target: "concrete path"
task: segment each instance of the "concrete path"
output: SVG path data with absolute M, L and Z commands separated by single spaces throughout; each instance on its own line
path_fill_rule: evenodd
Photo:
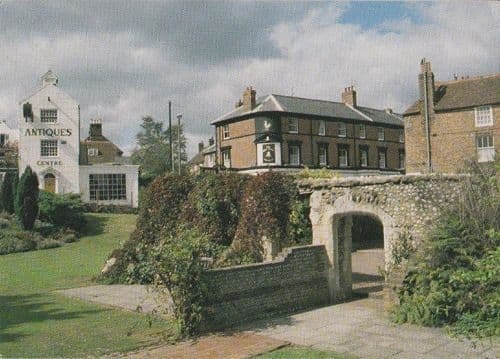
M 281 318 L 257 322 L 240 328 L 244 332 L 254 333 L 275 339 L 287 341 L 294 345 L 310 346 L 314 348 L 352 354 L 364 358 L 409 358 L 413 359 L 422 358 L 456 359 L 461 358 L 500 358 L 500 344 L 498 340 L 494 343 L 477 343 L 475 348 L 468 342 L 461 342 L 446 335 L 443 329 L 433 328 L 427 328 L 411 325 L 397 325 L 390 322 L 383 313 L 381 300 L 367 299 L 362 299 L 355 301 L 335 305 Z
M 143 285 L 98 285 L 55 291 L 66 296 L 80 299 L 92 302 L 139 312 L 148 313 L 155 313 L 168 316 L 172 313 L 172 304 L 169 296 L 157 292 L 154 287 Z
M 199 359 L 229 359 L 250 358 L 263 353 L 288 345 L 285 341 L 275 339 L 261 336 L 251 333 L 237 333 L 226 335 L 211 335 L 202 337 L 194 341 L 189 341 L 176 344 L 147 349 L 129 353 L 119 356 L 112 356 L 108 358 L 117 358 L 140 359 L 146 358 Z

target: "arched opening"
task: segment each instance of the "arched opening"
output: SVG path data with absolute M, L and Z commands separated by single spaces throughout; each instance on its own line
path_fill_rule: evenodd
M 44 175 L 44 190 L 48 192 L 55 193 L 56 189 L 56 178 L 53 173 L 48 173 Z

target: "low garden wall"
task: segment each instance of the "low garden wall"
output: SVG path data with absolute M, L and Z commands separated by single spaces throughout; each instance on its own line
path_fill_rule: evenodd
M 328 261 L 324 245 L 311 245 L 298 247 L 287 248 L 272 262 L 254 264 L 209 270 L 205 274 L 211 292 L 206 309 L 207 314 L 203 326 L 205 330 L 211 330 L 229 327 L 239 323 L 284 314 L 292 313 L 309 308 L 329 304 L 328 273 Z

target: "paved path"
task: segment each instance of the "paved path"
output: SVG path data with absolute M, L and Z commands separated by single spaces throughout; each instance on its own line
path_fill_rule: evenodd
M 162 346 L 125 354 L 126 355 L 113 357 L 115 358 L 141 359 L 146 358 L 191 359 L 230 359 L 249 358 L 287 345 L 286 341 L 261 336 L 251 333 L 238 333 L 228 335 L 212 335 L 202 337 L 195 341 L 190 341 L 184 342 L 174 345 Z
M 66 296 L 106 305 L 140 312 L 149 313 L 153 312 L 163 314 L 168 316 L 171 311 L 171 300 L 169 296 L 161 295 L 151 286 L 141 285 L 97 285 L 95 286 L 90 286 L 63 290 L 55 291 Z
M 470 342 L 462 342 L 448 337 L 442 329 L 434 328 L 427 328 L 411 325 L 397 325 L 390 322 L 383 313 L 381 300 L 367 299 L 362 299 L 355 301 L 334 305 L 302 313 L 281 318 L 262 321 L 240 327 L 241 331 L 265 336 L 274 339 L 287 341 L 293 344 L 353 354 L 362 358 L 409 358 L 414 359 L 423 358 L 454 359 L 462 358 L 466 359 L 479 358 L 500 358 L 500 343 L 479 343 L 474 350 Z

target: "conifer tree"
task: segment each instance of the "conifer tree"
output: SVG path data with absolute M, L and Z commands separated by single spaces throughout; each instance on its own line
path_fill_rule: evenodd
M 28 165 L 19 181 L 17 189 L 15 204 L 16 215 L 22 226 L 26 230 L 32 230 L 38 214 L 38 196 L 39 192 L 38 185 L 38 179 L 36 174 Z
M 14 189 L 15 191 L 14 185 L 15 179 L 18 175 L 14 172 L 8 171 L 5 175 L 1 187 L 1 195 L 0 210 L 3 210 L 10 214 L 14 213 Z

